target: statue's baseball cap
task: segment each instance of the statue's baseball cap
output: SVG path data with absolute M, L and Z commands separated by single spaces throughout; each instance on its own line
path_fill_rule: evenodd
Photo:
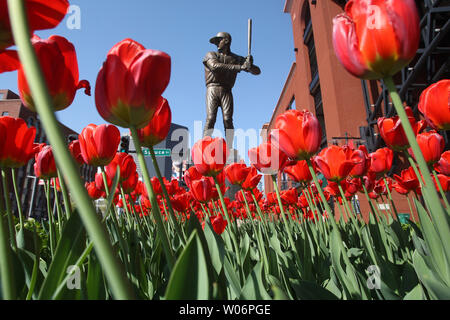
M 217 45 L 223 38 L 228 38 L 230 41 L 231 43 L 231 35 L 229 33 L 225 32 L 219 32 L 216 36 L 210 39 L 210 43 Z

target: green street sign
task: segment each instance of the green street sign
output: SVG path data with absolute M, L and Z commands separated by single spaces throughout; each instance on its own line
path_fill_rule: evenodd
M 171 155 L 171 150 L 169 149 L 154 149 L 155 155 L 157 157 L 170 157 Z M 150 151 L 148 148 L 142 148 L 142 149 L 144 156 L 151 156 Z
M 171 155 L 171 150 L 169 149 L 154 149 L 155 155 L 155 156 L 160 157 L 170 157 Z
M 142 148 L 142 153 L 143 151 L 144 156 L 151 156 L 150 151 L 148 148 Z

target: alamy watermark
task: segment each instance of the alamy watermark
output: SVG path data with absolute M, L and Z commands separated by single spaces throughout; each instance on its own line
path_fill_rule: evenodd
M 68 276 L 67 277 L 66 284 L 68 289 L 71 290 L 77 290 L 81 289 L 81 271 L 79 267 L 75 265 L 70 265 L 72 266 L 68 266 L 67 271 Z
M 380 290 L 381 288 L 381 280 L 380 275 L 381 277 L 380 268 L 376 265 L 371 265 L 365 270 L 368 272 L 369 276 L 366 282 L 368 289 L 373 290 L 373 289 Z
M 66 27 L 70 30 L 80 30 L 81 28 L 81 8 L 77 5 L 70 5 L 67 12 L 67 16 Z

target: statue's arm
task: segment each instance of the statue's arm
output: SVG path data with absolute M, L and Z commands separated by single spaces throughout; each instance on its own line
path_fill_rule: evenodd
M 259 75 L 261 72 L 260 68 L 257 66 L 252 64 L 251 68 L 250 68 L 249 72 L 254 75 Z
M 235 71 L 240 72 L 242 69 L 241 65 L 237 64 L 227 64 L 219 62 L 216 58 L 210 58 L 204 61 L 204 62 L 207 67 L 212 71 L 219 71 L 223 70 L 227 71 Z

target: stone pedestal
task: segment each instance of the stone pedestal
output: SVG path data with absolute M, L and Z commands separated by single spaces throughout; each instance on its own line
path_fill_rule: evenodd
M 227 179 L 226 181 L 226 186 L 230 188 L 229 189 L 225 194 L 224 196 L 229 198 L 231 201 L 235 200 L 235 196 L 236 192 L 240 190 L 240 187 L 236 185 L 232 185 Z M 241 161 L 241 157 L 240 157 L 238 152 L 236 149 L 233 149 L 229 150 L 229 155 L 227 159 L 227 163 L 226 164 L 228 165 L 232 163 L 240 162 Z

